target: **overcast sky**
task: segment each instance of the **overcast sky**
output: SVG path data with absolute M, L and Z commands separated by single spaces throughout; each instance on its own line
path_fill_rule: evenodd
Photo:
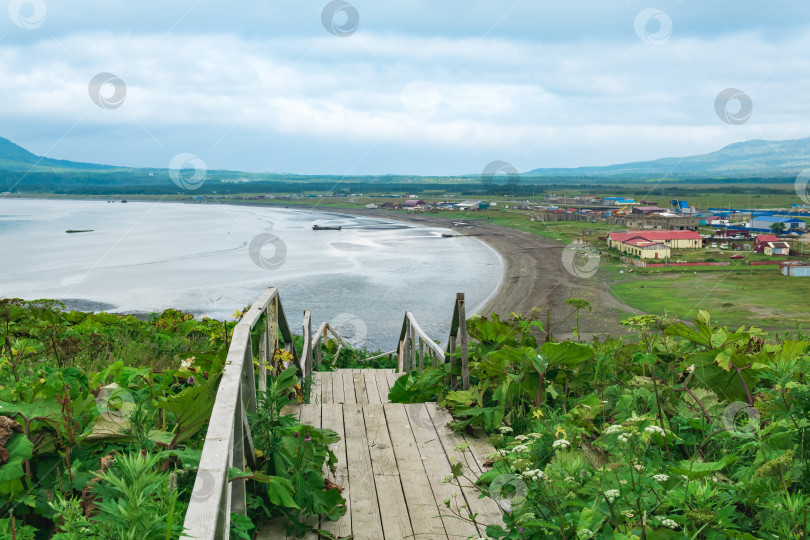
M 535 168 L 601 165 L 713 151 L 729 143 L 755 138 L 784 139 L 810 137 L 810 3 L 806 0 L 761 1 L 514 0 L 354 0 L 337 4 L 319 0 L 280 0 L 231 3 L 211 0 L 2 0 L 9 12 L 0 11 L 0 135 L 47 157 L 130 166 L 167 167 L 176 154 L 194 153 L 211 169 L 324 174 L 479 174 L 493 159 L 509 162 L 522 172 Z M 717 95 L 731 87 L 744 94 L 730 101 L 721 116 L 715 108 Z

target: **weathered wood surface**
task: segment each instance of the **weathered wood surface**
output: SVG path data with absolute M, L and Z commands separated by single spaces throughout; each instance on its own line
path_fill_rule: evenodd
M 339 522 L 320 519 L 320 527 L 338 537 L 352 536 L 356 539 L 393 540 L 412 539 L 457 539 L 484 536 L 485 523 L 501 523 L 501 512 L 491 499 L 478 499 L 479 491 L 465 479 L 458 483 L 443 483 L 442 479 L 449 474 L 452 462 L 463 462 L 467 478 L 478 477 L 484 470 L 484 456 L 494 451 L 485 439 L 451 431 L 447 424 L 453 419 L 448 412 L 437 408 L 434 403 L 405 405 L 388 403 L 387 394 L 399 375 L 392 370 L 346 370 L 314 374 L 310 403 L 287 410 L 307 423 L 336 431 L 342 440 L 331 448 L 339 460 L 334 474 L 327 472 L 329 479 L 344 489 L 343 495 L 347 502 L 347 513 Z M 445 505 L 446 498 L 451 498 L 451 507 L 460 508 L 464 505 L 479 514 L 478 520 L 484 525 L 477 525 L 457 519 Z M 284 532 L 278 525 L 264 524 L 257 539 L 285 539 Z M 455 450 L 463 442 L 471 443 L 468 451 Z

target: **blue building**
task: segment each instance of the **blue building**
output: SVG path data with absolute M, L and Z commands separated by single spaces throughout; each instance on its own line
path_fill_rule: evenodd
M 757 216 L 752 219 L 751 224 L 751 228 L 756 229 L 763 229 L 770 230 L 773 224 L 778 223 L 784 224 L 786 231 L 795 230 L 802 230 L 806 229 L 807 223 L 801 219 L 793 218 L 770 216 Z

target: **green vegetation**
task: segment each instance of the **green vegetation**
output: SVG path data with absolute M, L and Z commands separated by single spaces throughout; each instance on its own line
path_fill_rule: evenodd
M 65 312 L 63 304 L 50 300 L 0 299 L 0 538 L 73 539 L 179 539 L 199 460 L 234 324 L 194 317 L 171 309 L 144 322 L 130 316 Z M 248 478 L 249 518 L 233 517 L 233 536 L 244 538 L 260 519 L 274 515 L 286 516 L 290 532 L 306 530 L 305 520 L 314 513 L 336 518 L 346 511 L 338 490 L 324 490 L 322 468 L 335 462 L 327 446 L 337 440 L 336 433 L 307 426 L 280 412 L 284 404 L 304 400 L 295 367 L 281 369 L 290 359 L 286 351 L 276 351 L 270 369 L 271 379 L 267 392 L 257 395 L 259 413 L 249 419 L 257 441 L 263 448 L 254 471 L 231 470 L 231 476 Z
M 664 310 L 671 316 L 686 320 L 694 318 L 699 309 L 708 310 L 730 325 L 735 327 L 755 321 L 757 325 L 772 331 L 783 331 L 793 328 L 798 324 L 810 326 L 810 316 L 806 299 L 810 297 L 810 280 L 782 276 L 774 266 L 733 268 L 725 267 L 715 267 L 713 272 L 694 273 L 692 268 L 686 267 L 681 274 L 664 273 L 648 279 L 637 278 L 612 285 L 611 292 L 623 302 L 649 313 L 660 313 Z
M 733 331 L 712 322 L 707 312 L 700 311 L 693 327 L 652 316 L 633 317 L 624 323 L 636 331 L 638 339 L 539 344 L 530 332 L 541 323 L 515 316 L 508 320 L 476 318 L 469 319 L 471 388 L 465 391 L 449 388 L 450 364 L 401 376 L 390 391 L 391 401 L 414 402 L 433 399 L 453 412 L 457 430 L 485 429 L 497 451 L 488 458 L 493 469 L 476 478 L 459 461 L 444 482 L 477 484 L 504 509 L 503 523 L 486 523 L 487 538 L 530 539 L 724 539 L 807 538 L 810 501 L 810 380 L 810 343 L 802 334 L 771 342 L 760 329 L 745 326 Z M 462 519 L 477 520 L 477 516 L 448 500 L 446 504 Z M 466 442 L 456 450 L 470 452 Z

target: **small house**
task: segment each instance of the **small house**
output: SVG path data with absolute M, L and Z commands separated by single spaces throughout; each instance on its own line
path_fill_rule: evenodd
M 788 243 L 784 242 L 767 242 L 764 248 L 764 254 L 770 256 L 785 256 L 789 255 L 790 251 L 790 247 Z

